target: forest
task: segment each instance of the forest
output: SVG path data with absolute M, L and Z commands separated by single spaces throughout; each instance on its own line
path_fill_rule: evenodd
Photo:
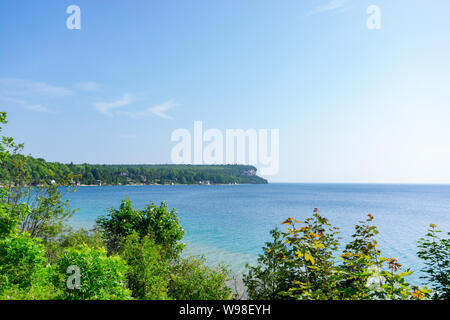
M 267 180 L 256 175 L 257 169 L 253 166 L 243 165 L 123 165 L 77 164 L 64 164 L 56 162 L 48 162 L 41 158 L 37 158 L 15 154 L 10 157 L 0 170 L 0 183 L 6 184 L 5 178 L 10 174 L 6 171 L 11 171 L 13 166 L 12 162 L 23 161 L 25 171 L 30 175 L 30 184 L 34 186 L 61 180 L 69 174 L 73 176 L 73 183 L 79 185 L 121 185 L 182 184 L 266 184 Z

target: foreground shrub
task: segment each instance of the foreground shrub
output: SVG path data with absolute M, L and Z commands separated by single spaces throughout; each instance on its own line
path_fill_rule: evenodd
M 279 256 L 279 260 L 284 260 L 290 267 L 296 271 L 295 287 L 289 289 L 289 295 L 297 299 L 309 298 L 316 299 L 329 299 L 333 294 L 335 283 L 333 278 L 335 275 L 335 260 L 333 254 L 337 249 L 339 244 L 337 237 L 337 228 L 333 227 L 329 224 L 327 219 L 323 217 L 316 212 L 313 217 L 305 219 L 304 223 L 291 218 L 284 221 L 283 224 L 290 226 L 283 234 L 288 249 L 286 253 Z M 296 227 L 295 223 L 302 224 L 300 228 Z
M 156 244 L 163 246 L 165 248 L 165 252 L 173 257 L 177 256 L 184 247 L 179 241 L 184 237 L 184 231 L 181 227 L 175 210 L 169 211 L 164 201 L 159 207 L 150 202 L 143 210 L 133 208 L 131 200 L 127 198 L 122 201 L 119 209 L 109 209 L 108 215 L 97 219 L 97 224 L 104 234 L 109 252 L 114 253 L 120 252 L 120 245 L 123 239 L 136 231 L 140 238 L 151 235 Z
M 422 299 L 429 297 L 430 291 L 427 287 L 420 289 L 411 285 L 406 281 L 406 277 L 412 274 L 412 271 L 408 269 L 402 270 L 402 265 L 398 262 L 396 258 L 387 258 L 382 256 L 381 251 L 377 249 L 378 243 L 374 238 L 378 233 L 377 228 L 372 225 L 373 216 L 369 214 L 367 219 L 356 225 L 352 241 L 346 245 L 345 249 L 341 256 L 342 263 L 337 270 L 340 282 L 337 287 L 337 291 L 339 299 L 382 299 L 393 300 Z
M 107 257 L 105 249 L 96 249 L 85 246 L 81 248 L 70 248 L 65 250 L 54 267 L 54 275 L 53 280 L 54 284 L 62 293 L 59 297 L 60 299 L 79 300 L 89 300 L 93 299 L 98 300 L 130 299 L 130 294 L 129 290 L 125 288 L 127 267 L 126 263 L 120 258 L 116 256 Z M 75 276 L 79 269 L 79 287 L 78 285 Z
M 436 225 L 431 224 L 426 237 L 419 240 L 419 248 L 418 255 L 424 262 L 426 266 L 422 271 L 425 275 L 420 278 L 425 279 L 431 284 L 434 291 L 433 298 L 434 299 L 450 300 L 450 232 L 447 233 L 447 238 L 442 238 L 438 235 L 443 232 L 437 229 Z
M 291 266 L 286 260 L 280 260 L 281 256 L 285 255 L 288 250 L 287 245 L 283 240 L 283 236 L 281 232 L 277 230 L 270 230 L 273 239 L 272 242 L 267 242 L 263 248 L 263 253 L 259 255 L 257 260 L 258 266 L 251 266 L 247 264 L 248 273 L 243 276 L 243 281 L 247 289 L 247 294 L 250 299 L 257 300 L 274 300 L 287 299 L 279 294 L 288 290 L 294 286 L 294 282 L 297 274 Z
M 173 267 L 169 287 L 169 293 L 170 297 L 176 300 L 227 300 L 231 299 L 232 293 L 231 289 L 226 285 L 226 281 L 229 280 L 230 272 L 226 267 L 222 266 L 213 269 L 205 265 L 205 261 L 202 257 L 201 259 L 190 257 L 181 260 Z
M 158 300 L 167 299 L 167 288 L 170 278 L 168 261 L 164 260 L 161 254 L 164 251 L 160 245 L 156 245 L 154 241 L 150 236 L 145 236 L 142 240 L 136 232 L 126 238 L 122 246 L 121 256 L 127 263 L 129 267 L 127 273 L 128 283 L 128 287 L 132 292 L 132 296 L 137 299 L 154 300 Z
M 39 239 L 32 238 L 28 233 L 14 233 L 14 234 L 4 239 L 0 240 L 0 291 L 10 286 L 18 288 L 27 288 L 32 286 L 42 273 L 45 266 L 45 248 Z
M 280 233 L 284 243 L 281 242 L 279 233 L 271 232 L 274 239 L 259 257 L 259 266 L 249 268 L 249 272 L 244 278 L 244 282 L 249 288 L 249 296 L 253 298 L 264 299 L 282 298 L 307 299 L 319 300 L 324 299 L 334 299 L 338 300 L 349 299 L 353 300 L 372 299 L 423 299 L 429 297 L 430 292 L 426 287 L 420 289 L 407 283 L 405 278 L 412 273 L 409 269 L 402 271 L 400 263 L 394 258 L 385 258 L 377 248 L 378 244 L 374 238 L 378 231 L 371 223 L 374 217 L 369 214 L 367 219 L 356 226 L 352 241 L 346 245 L 344 251 L 341 255 L 336 254 L 339 246 L 338 228 L 331 226 L 327 219 L 321 216 L 316 208 L 313 217 L 305 219 L 303 223 L 290 217 L 281 224 L 288 225 L 287 232 Z M 288 282 L 285 277 L 280 276 L 280 272 L 288 276 Z M 266 264 L 268 260 L 271 264 L 270 270 Z M 272 269 L 276 273 L 269 273 Z
M 58 256 L 62 254 L 65 249 L 72 248 L 82 248 L 87 246 L 91 248 L 98 249 L 104 248 L 104 244 L 102 236 L 97 230 L 90 230 L 80 229 L 75 231 L 71 228 L 65 233 L 60 235 L 59 238 L 46 241 L 45 245 L 47 249 L 47 259 L 50 263 L 54 263 L 58 260 Z
M 23 217 L 28 211 L 28 206 L 24 204 L 23 205 L 15 206 L 14 207 L 6 202 L 7 194 L 4 190 L 0 190 L 0 239 L 4 239 L 12 235 L 13 233 L 18 231 L 21 222 Z
M 58 241 L 61 248 L 67 248 L 85 246 L 98 249 L 104 247 L 104 243 L 101 234 L 96 230 L 86 230 L 82 228 L 75 231 L 71 229 L 70 231 L 66 233 L 61 235 Z
M 0 292 L 0 300 L 52 300 L 56 299 L 61 292 L 52 284 L 52 268 L 48 266 L 45 268 L 41 269 L 36 273 L 31 285 L 26 287 L 18 285 L 10 284 L 2 289 Z

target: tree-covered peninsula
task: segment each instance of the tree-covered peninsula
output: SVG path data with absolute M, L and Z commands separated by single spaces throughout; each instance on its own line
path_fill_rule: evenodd
M 81 185 L 140 185 L 165 184 L 266 184 L 267 180 L 256 175 L 257 170 L 254 166 L 246 165 L 133 165 L 70 164 L 66 164 L 55 162 L 48 162 L 40 158 L 27 157 L 17 154 L 9 159 L 10 165 L 6 165 L 1 167 L 0 177 L 5 177 L 9 176 L 7 170 L 11 170 L 16 166 L 12 163 L 22 162 L 29 177 L 30 185 L 37 185 L 53 181 L 58 181 L 70 175 L 74 177 L 74 183 Z M 0 181 L 3 185 L 8 181 Z

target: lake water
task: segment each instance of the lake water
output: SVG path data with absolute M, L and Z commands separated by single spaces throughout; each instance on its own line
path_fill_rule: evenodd
M 226 263 L 237 273 L 242 272 L 246 263 L 254 263 L 262 245 L 270 239 L 269 230 L 275 227 L 281 227 L 280 223 L 289 216 L 301 220 L 312 215 L 314 208 L 319 208 L 321 214 L 329 219 L 332 224 L 341 228 L 343 241 L 349 241 L 355 224 L 365 219 L 369 213 L 375 217 L 374 222 L 379 228 L 380 233 L 377 239 L 384 255 L 398 258 L 400 263 L 416 271 L 408 280 L 419 285 L 421 262 L 416 256 L 418 239 L 423 236 L 431 223 L 437 224 L 442 231 L 450 231 L 450 185 L 393 185 L 371 184 L 269 184 L 267 185 L 223 185 L 211 186 L 189 185 L 167 186 L 125 186 L 79 187 L 77 191 L 68 195 L 74 208 L 81 208 L 72 219 L 72 226 L 88 228 L 92 227 L 97 217 L 106 213 L 106 208 L 113 207 L 117 208 L 124 197 L 128 195 L 136 207 L 142 208 L 150 201 L 157 203 L 165 200 L 169 207 L 177 210 L 183 227 L 186 232 L 184 240 L 188 245 L 188 251 L 194 255 L 204 254 L 209 264 L 214 265 L 220 262 Z

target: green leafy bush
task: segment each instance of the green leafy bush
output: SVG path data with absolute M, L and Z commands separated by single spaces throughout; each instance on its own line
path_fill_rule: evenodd
M 0 202 L 0 239 L 3 239 L 9 236 L 13 233 L 18 231 L 23 217 L 28 213 L 28 207 L 25 203 L 19 206 L 12 207 L 9 203 L 5 202 Z
M 346 245 L 344 252 L 341 255 L 342 264 L 337 269 L 341 282 L 337 289 L 340 298 L 357 300 L 368 299 L 385 299 L 389 300 L 408 299 L 421 299 L 429 297 L 430 290 L 425 287 L 420 289 L 406 282 L 406 277 L 412 274 L 412 271 L 408 269 L 402 270 L 402 266 L 396 258 L 387 258 L 382 256 L 381 251 L 377 249 L 378 244 L 374 237 L 379 233 L 376 227 L 371 224 L 373 217 L 370 213 L 365 221 L 361 221 L 355 228 L 355 234 L 353 234 L 353 241 Z
M 24 218 L 21 224 L 21 230 L 29 232 L 32 236 L 40 238 L 46 241 L 54 238 L 65 231 L 67 221 L 71 218 L 76 211 L 71 209 L 69 200 L 63 200 L 63 192 L 57 183 L 40 186 L 31 188 L 27 187 L 23 187 L 22 197 L 17 201 L 21 202 L 27 198 L 30 208 L 29 212 Z M 65 190 L 68 191 L 67 187 Z
M 4 289 L 9 286 L 14 286 L 18 288 L 24 288 L 31 287 L 35 281 L 42 272 L 45 267 L 45 249 L 40 240 L 32 237 L 27 233 L 15 233 L 4 239 L 0 240 L 0 290 Z
M 15 284 L 10 284 L 3 288 L 3 290 L 0 290 L 0 300 L 52 300 L 56 299 L 62 292 L 54 286 L 52 282 L 53 270 L 49 265 L 45 268 L 39 269 L 39 271 L 35 273 L 34 278 L 30 286 L 22 286 Z
M 54 263 L 58 260 L 58 256 L 61 255 L 64 249 L 73 248 L 82 248 L 86 246 L 97 249 L 104 248 L 104 243 L 102 235 L 96 230 L 90 230 L 80 229 L 74 231 L 71 227 L 68 231 L 62 234 L 57 238 L 46 241 L 45 244 L 47 251 L 47 259 L 50 263 Z
M 105 249 L 96 249 L 85 246 L 80 248 L 70 248 L 65 250 L 54 266 L 54 275 L 53 279 L 54 285 L 63 293 L 58 297 L 61 299 L 76 300 L 103 300 L 126 299 L 130 299 L 130 292 L 126 287 L 126 278 L 127 266 L 125 262 L 117 256 L 113 256 L 107 257 Z M 71 274 L 67 274 L 70 266 L 76 266 L 80 272 L 80 287 L 72 289 L 68 287 L 68 281 Z
M 176 300 L 226 300 L 231 299 L 232 293 L 231 289 L 226 285 L 226 281 L 229 280 L 230 272 L 225 266 L 218 266 L 217 268 L 213 269 L 205 265 L 205 262 L 203 258 L 199 259 L 191 257 L 181 260 L 172 268 L 171 279 L 169 286 L 169 296 Z
M 162 202 L 159 207 L 150 202 L 143 210 L 133 208 L 130 198 L 126 198 L 122 202 L 119 209 L 110 209 L 108 215 L 97 219 L 97 224 L 104 234 L 109 252 L 115 253 L 120 252 L 120 247 L 121 241 L 134 232 L 137 232 L 140 238 L 150 235 L 154 239 L 155 243 L 164 247 L 166 253 L 174 257 L 180 253 L 184 246 L 179 241 L 184 237 L 184 231 L 180 225 L 178 216 L 174 210 L 169 211 L 166 204 Z
M 60 248 L 68 248 L 84 246 L 85 245 L 89 247 L 96 248 L 103 248 L 104 244 L 101 233 L 96 230 L 86 230 L 82 228 L 77 230 L 70 230 L 69 232 L 62 234 L 58 240 Z
M 295 282 L 296 286 L 289 289 L 289 295 L 297 299 L 302 298 L 329 299 L 333 291 L 334 281 L 332 281 L 335 272 L 333 252 L 337 250 L 339 243 L 336 236 L 338 232 L 336 227 L 331 227 L 326 218 L 322 217 L 318 212 L 315 212 L 313 217 L 305 219 L 304 223 L 291 218 L 289 218 L 282 223 L 291 227 L 283 234 L 289 250 L 278 258 L 285 261 L 292 268 L 296 270 L 297 278 Z M 301 224 L 301 228 L 296 228 L 295 223 Z
M 281 243 L 280 234 L 276 232 L 272 233 L 274 241 L 267 246 L 259 259 L 259 266 L 250 268 L 249 272 L 244 278 L 245 283 L 249 286 L 249 297 L 261 299 L 286 298 L 321 300 L 319 299 L 352 300 L 375 299 L 423 299 L 429 297 L 430 291 L 425 287 L 420 289 L 407 283 L 405 278 L 412 273 L 409 269 L 402 271 L 400 263 L 394 258 L 385 258 L 377 248 L 378 244 L 374 238 L 378 231 L 371 223 L 374 217 L 369 214 L 367 219 L 356 226 L 352 241 L 346 245 L 342 254 L 338 256 L 337 252 L 339 245 L 338 228 L 331 226 L 327 219 L 321 216 L 316 208 L 313 216 L 301 222 L 289 217 L 282 224 L 289 226 L 281 235 L 285 243 Z M 280 271 L 288 277 L 278 276 Z M 269 270 L 267 265 L 269 260 L 271 265 Z M 275 269 L 275 274 L 269 271 Z
M 288 250 L 287 245 L 283 240 L 283 234 L 278 230 L 270 230 L 273 240 L 272 242 L 267 242 L 263 248 L 263 253 L 258 256 L 258 266 L 245 265 L 249 272 L 243 276 L 243 281 L 247 289 L 247 294 L 250 299 L 259 300 L 274 300 L 287 299 L 279 294 L 285 292 L 294 286 L 294 281 L 296 278 L 296 272 L 286 260 L 280 260 L 281 256 L 286 254 Z
M 148 235 L 141 239 L 137 233 L 133 233 L 126 238 L 123 243 L 121 257 L 126 261 L 129 266 L 127 273 L 128 283 L 128 287 L 132 292 L 133 297 L 138 299 L 155 300 L 160 300 L 167 299 L 167 287 L 169 282 L 170 272 L 168 261 L 164 260 L 162 255 L 163 249 L 160 245 L 155 244 L 154 240 Z
M 431 283 L 431 285 L 434 290 L 433 299 L 450 300 L 450 232 L 447 233 L 447 238 L 442 238 L 438 235 L 443 231 L 438 230 L 435 224 L 431 224 L 426 237 L 419 240 L 419 247 L 418 256 L 425 262 L 426 267 L 421 270 L 425 275 L 421 277 Z

